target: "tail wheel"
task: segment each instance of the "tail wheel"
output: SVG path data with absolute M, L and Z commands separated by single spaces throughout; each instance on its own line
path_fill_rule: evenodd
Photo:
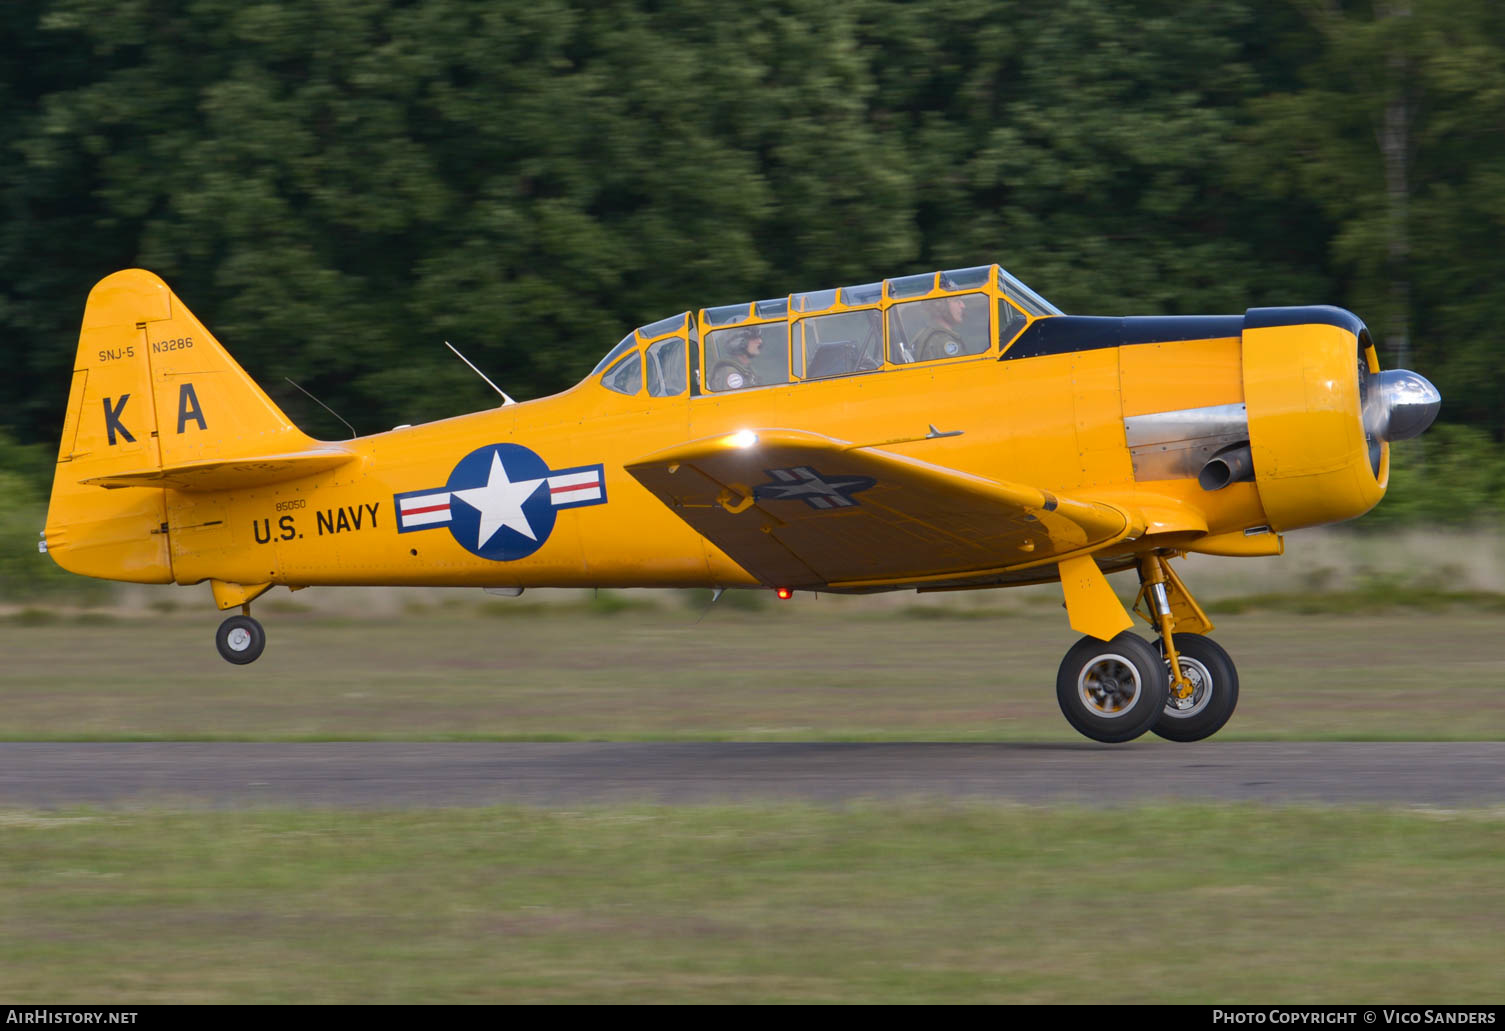
M 1205 739 L 1220 730 L 1231 717 L 1236 707 L 1239 687 L 1236 669 L 1228 653 L 1214 641 L 1202 634 L 1174 634 L 1173 639 L 1183 675 L 1192 683 L 1193 692 L 1188 698 L 1179 699 L 1170 693 L 1163 713 L 1152 729 L 1156 734 L 1169 740 L 1188 742 Z M 1157 648 L 1163 653 L 1163 643 L 1157 640 Z
M 1057 695 L 1060 708 L 1073 728 L 1093 740 L 1112 743 L 1132 740 L 1153 727 L 1167 705 L 1169 678 L 1165 661 L 1155 648 L 1131 632 L 1122 632 L 1108 642 L 1085 636 L 1065 654 L 1057 677 Z
M 255 661 L 263 652 L 266 642 L 266 634 L 261 624 L 254 618 L 244 615 L 237 615 L 226 619 L 216 631 L 216 646 L 222 657 L 233 664 L 242 665 Z

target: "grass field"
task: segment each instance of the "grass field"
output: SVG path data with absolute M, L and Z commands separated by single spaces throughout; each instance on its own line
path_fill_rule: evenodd
M 0 673 L 0 739 L 401 739 L 1076 740 L 1054 702 L 1054 679 L 1060 657 L 1074 640 L 1055 593 L 1034 593 L 1012 607 L 881 605 L 832 598 L 802 599 L 753 611 L 723 604 L 706 612 L 675 601 L 637 609 L 615 596 L 567 607 L 462 598 L 398 614 L 304 612 L 286 601 L 261 608 L 270 639 L 266 654 L 249 668 L 228 666 L 213 651 L 213 610 L 147 611 L 146 618 L 15 610 L 0 627 L 6 661 Z M 1498 643 L 1501 616 L 1492 604 L 1436 596 L 1424 607 L 1378 608 L 1340 593 L 1322 598 L 1277 595 L 1223 604 L 1245 610 L 1217 616 L 1217 636 L 1238 662 L 1242 688 L 1239 710 L 1221 738 L 1498 739 L 1505 737 L 1505 649 Z
M 1499 876 L 1505 813 L 1360 812 L 1197 806 L 1100 811 L 905 804 L 831 809 L 795 805 L 554 810 L 504 809 L 366 814 L 331 812 L 0 812 L 0 996 L 12 1003 L 45 1002 L 1034 1002 L 1498 1002 L 1505 990 L 1505 882 Z
M 915 800 L 838 808 L 796 805 L 405 811 L 0 810 L 0 997 L 13 1002 L 1354 1002 L 1497 1002 L 1505 992 L 1504 810 L 1441 812 L 1193 805 L 1086 810 Z M 1054 589 L 952 598 L 800 599 L 786 604 L 611 594 L 554 605 L 465 594 L 364 595 L 373 605 L 326 605 L 314 591 L 257 605 L 271 637 L 266 656 L 248 668 L 225 665 L 211 645 L 219 614 L 178 594 L 152 594 L 140 608 L 66 610 L 13 605 L 0 611 L 0 739 L 394 739 L 1079 740 L 1058 714 L 1052 684 L 1061 655 L 1074 640 Z M 1317 584 L 1245 581 L 1211 596 L 1220 640 L 1238 660 L 1243 696 L 1223 739 L 1501 739 L 1505 734 L 1501 599 L 1493 578 L 1398 583 L 1382 572 Z

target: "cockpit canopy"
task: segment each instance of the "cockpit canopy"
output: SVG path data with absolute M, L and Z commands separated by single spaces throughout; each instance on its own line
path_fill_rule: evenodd
M 606 388 L 619 394 L 665 397 L 730 391 L 999 355 L 1032 320 L 1064 313 L 996 264 L 929 273 L 686 312 L 643 326 L 628 334 L 603 358 L 590 375 Z

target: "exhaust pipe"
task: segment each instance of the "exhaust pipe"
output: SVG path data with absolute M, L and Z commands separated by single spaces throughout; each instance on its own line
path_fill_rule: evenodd
M 1198 475 L 1198 482 L 1202 489 L 1209 492 L 1219 490 L 1235 482 L 1245 482 L 1254 479 L 1252 453 L 1248 441 L 1229 446 L 1216 453 L 1204 466 Z

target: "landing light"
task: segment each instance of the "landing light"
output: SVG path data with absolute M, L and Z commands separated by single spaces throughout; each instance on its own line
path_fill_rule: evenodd
M 749 430 L 742 430 L 733 434 L 727 438 L 728 442 L 733 446 L 739 448 L 748 448 L 754 446 L 758 441 L 757 434 Z

